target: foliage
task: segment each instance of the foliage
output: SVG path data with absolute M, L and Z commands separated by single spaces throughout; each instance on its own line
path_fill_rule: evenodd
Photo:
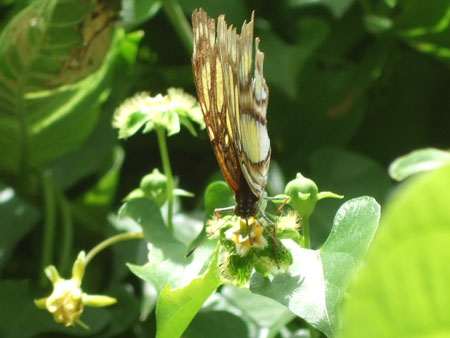
M 291 336 L 364 337 L 405 336 L 414 331 L 437 336 L 448 330 L 450 276 L 446 272 L 450 223 L 448 217 L 449 153 L 450 97 L 447 90 L 450 79 L 450 0 L 435 1 L 432 6 L 420 0 L 313 1 L 287 0 L 272 2 L 234 1 L 60 0 L 4 0 L 0 2 L 0 328 L 1 337 L 70 336 L 117 337 L 174 337 L 184 335 L 194 337 L 284 337 Z M 268 246 L 259 251 L 234 238 L 245 238 L 249 228 L 233 216 L 212 217 L 216 208 L 234 205 L 232 194 L 220 176 L 196 101 L 191 65 L 192 41 L 189 19 L 194 8 L 203 7 L 212 18 L 225 13 L 228 21 L 239 28 L 255 8 L 255 34 L 265 55 L 265 75 L 270 91 L 268 126 L 273 151 L 267 191 L 282 200 L 261 203 L 270 220 L 276 224 L 277 234 L 263 218 L 258 220 L 268 228 L 259 234 Z M 81 308 L 69 322 L 77 324 L 78 318 L 90 328 L 68 327 L 53 322 L 52 315 L 35 307 L 33 299 L 57 299 L 43 271 L 50 271 L 55 281 L 69 281 L 72 266 L 81 251 L 86 251 L 85 272 L 76 289 L 79 295 L 102 294 L 96 301 L 117 299 L 117 304 L 107 308 Z

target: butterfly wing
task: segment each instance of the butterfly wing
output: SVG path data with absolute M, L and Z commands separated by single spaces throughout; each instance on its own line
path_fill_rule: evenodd
M 217 39 L 219 47 L 219 51 L 223 65 L 229 65 L 229 67 L 223 67 L 224 78 L 230 80 L 224 82 L 225 90 L 228 94 L 229 118 L 236 123 L 231 123 L 233 137 L 241 168 L 245 179 L 254 195 L 259 199 L 266 185 L 271 153 L 270 140 L 268 136 L 266 116 L 269 92 L 263 74 L 263 68 L 264 54 L 258 49 L 259 39 L 255 38 L 255 56 L 253 51 L 254 12 L 250 23 L 244 23 L 240 35 L 236 34 L 236 29 L 227 26 L 223 17 L 219 17 L 217 29 Z
M 230 119 L 228 94 L 225 88 L 224 82 L 229 82 L 229 79 L 224 78 L 223 68 L 227 68 L 222 63 L 219 51 L 219 46 L 216 42 L 216 29 L 215 20 L 208 17 L 205 11 L 201 9 L 193 12 L 192 19 L 194 38 L 194 52 L 192 61 L 193 65 L 194 77 L 198 96 L 207 128 L 208 135 L 218 162 L 227 183 L 235 195 L 240 190 L 243 174 L 239 162 L 238 156 L 233 139 L 234 135 Z

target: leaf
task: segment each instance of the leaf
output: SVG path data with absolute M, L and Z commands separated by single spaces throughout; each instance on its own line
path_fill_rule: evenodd
M 447 266 L 450 259 L 450 215 L 449 211 L 450 191 L 450 165 L 441 168 L 419 176 L 405 182 L 387 204 L 381 221 L 380 230 L 368 255 L 367 262 L 349 289 L 348 297 L 342 307 L 342 327 L 341 336 L 350 338 L 355 337 L 377 338 L 406 336 L 419 332 L 428 337 L 447 337 L 450 324 L 450 271 Z
M 297 77 L 303 67 L 307 61 L 316 50 L 324 41 L 329 33 L 328 27 L 323 20 L 310 17 L 304 17 L 298 24 L 299 33 L 304 37 L 301 44 L 295 45 L 289 45 L 284 42 L 272 32 L 261 32 L 262 50 L 268 55 L 275 55 L 278 57 L 266 57 L 264 70 L 268 78 L 272 79 L 272 86 L 277 86 L 283 90 L 290 98 L 294 98 L 298 95 Z M 280 64 L 287 65 L 280 68 Z
M 325 190 L 332 191 L 344 196 L 347 200 L 364 194 L 369 191 L 374 198 L 380 203 L 383 203 L 392 185 L 392 182 L 387 173 L 384 167 L 373 159 L 362 154 L 351 152 L 347 150 L 335 147 L 325 147 L 314 152 L 309 160 L 309 164 L 311 169 L 311 177 L 314 177 L 320 189 Z M 312 241 L 315 248 L 323 244 L 329 233 L 334 215 L 342 201 L 331 199 L 326 199 L 319 202 L 316 206 L 315 211 L 310 220 Z
M 427 6 L 427 4 L 419 0 L 412 0 L 406 1 L 399 1 L 399 6 L 400 10 L 396 17 L 396 29 L 403 34 L 414 35 L 423 34 L 427 32 L 436 31 L 449 25 L 450 2 L 447 0 L 435 0 L 432 6 Z
M 406 155 L 397 158 L 389 167 L 389 173 L 392 178 L 398 181 L 401 181 L 415 174 L 432 170 L 450 163 L 450 152 L 432 148 L 428 148 L 424 149 L 416 150 Z
M 214 210 L 218 208 L 222 208 L 231 206 L 235 204 L 232 192 L 231 191 L 226 183 L 222 181 L 217 181 L 208 185 L 208 186 L 205 192 L 205 215 L 207 219 L 211 217 L 214 213 Z
M 150 243 L 149 263 L 141 266 L 130 264 L 128 265 L 131 271 L 140 278 L 151 283 L 160 293 L 168 283 L 173 288 L 179 288 L 187 285 L 195 278 L 206 270 L 216 245 L 215 241 L 209 241 L 200 247 L 188 258 L 185 257 L 188 251 L 186 246 L 180 242 L 176 240 L 163 222 L 159 208 L 150 199 L 135 199 L 128 202 L 120 209 L 119 214 L 121 218 L 127 217 L 142 226 L 146 240 Z
M 274 299 L 286 306 L 295 314 L 304 319 L 311 325 L 324 333 L 329 337 L 335 336 L 338 322 L 337 313 L 339 304 L 345 292 L 349 282 L 360 266 L 377 228 L 380 214 L 380 207 L 372 197 L 360 197 L 344 203 L 337 213 L 334 222 L 331 234 L 323 247 L 315 251 L 298 247 L 295 243 L 288 241 L 283 242 L 291 252 L 294 259 L 293 263 L 286 273 L 279 273 L 270 280 L 259 274 L 253 274 L 250 284 L 251 291 Z
M 222 282 L 217 273 L 218 255 L 218 248 L 205 274 L 201 277 L 195 279 L 188 285 L 180 289 L 172 290 L 168 285 L 162 290 L 156 306 L 157 334 L 157 338 L 172 337 L 180 337 L 189 324 L 200 309 L 203 304 Z
M 91 220 L 90 231 L 104 229 L 105 222 L 104 221 L 111 209 L 116 193 L 118 187 L 120 171 L 122 167 L 124 156 L 124 150 L 117 146 L 110 154 L 109 158 L 103 163 L 106 167 L 103 171 L 98 173 L 98 180 L 95 185 L 92 186 L 80 196 L 76 200 L 73 204 L 76 208 L 77 212 L 82 214 L 86 217 Z
M 245 320 L 257 325 L 258 329 L 262 331 L 269 330 L 274 336 L 285 325 L 292 320 L 295 316 L 287 307 L 269 298 L 249 292 L 249 290 L 225 285 L 221 290 L 224 299 L 229 303 L 228 307 L 234 306 L 236 308 L 241 312 Z
M 122 5 L 122 15 L 124 19 L 124 23 L 129 26 L 130 25 L 134 26 L 144 22 L 145 21 L 150 19 L 156 15 L 161 7 L 161 1 L 157 0 L 134 0 L 132 1 L 126 1 L 126 5 Z
M 0 270 L 10 257 L 11 253 L 19 241 L 28 233 L 32 230 L 39 218 L 39 211 L 32 205 L 18 195 L 16 191 L 12 188 L 0 183 L 0 246 L 1 250 L 0 257 Z
M 3 159 L 0 163 L 0 169 L 14 174 L 22 170 L 27 171 L 31 167 L 39 167 L 61 155 L 75 149 L 83 142 L 94 126 L 99 116 L 99 104 L 106 98 L 104 81 L 115 57 L 114 48 L 109 49 L 111 42 L 111 24 L 106 24 L 102 30 L 96 31 L 98 22 L 91 13 L 96 9 L 92 1 L 79 1 L 75 0 L 59 1 L 53 0 L 47 1 L 37 0 L 24 9 L 9 22 L 0 35 L 0 149 Z M 106 20 L 111 13 L 100 9 L 96 12 L 97 20 Z
M 250 337 L 248 327 L 241 316 L 225 311 L 216 311 L 206 310 L 198 313 L 187 329 L 183 336 L 185 337 L 206 338 L 212 337 L 217 338 L 225 338 L 234 337 L 245 338 Z

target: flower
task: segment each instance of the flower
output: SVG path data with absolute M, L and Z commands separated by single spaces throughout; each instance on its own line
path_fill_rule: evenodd
M 119 129 L 119 138 L 127 138 L 133 135 L 142 128 L 144 133 L 152 132 L 152 130 L 162 128 L 166 130 L 168 136 L 174 135 L 180 131 L 180 125 L 185 126 L 193 135 L 197 135 L 195 129 L 191 122 L 195 122 L 203 129 L 205 125 L 199 104 L 195 98 L 179 89 L 175 88 L 169 88 L 166 95 L 158 94 L 153 97 L 145 92 L 138 93 L 124 101 L 115 111 L 113 119 L 113 127 Z
M 117 302 L 116 298 L 100 295 L 89 295 L 83 292 L 81 288 L 81 283 L 84 275 L 86 264 L 86 259 L 84 251 L 81 251 L 73 265 L 72 272 L 72 278 L 68 280 L 61 278 L 56 268 L 52 264 L 44 269 L 47 276 L 53 284 L 53 291 L 49 297 L 38 299 L 34 301 L 36 306 L 42 309 L 46 309 L 52 314 L 55 322 L 62 323 L 66 326 L 73 326 L 76 324 L 88 328 L 80 319 L 85 306 L 90 306 L 99 307 L 111 305 Z

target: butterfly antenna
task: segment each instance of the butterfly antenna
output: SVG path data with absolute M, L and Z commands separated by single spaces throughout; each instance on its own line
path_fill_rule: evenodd
M 187 258 L 199 247 L 204 244 L 205 241 L 208 240 L 219 230 L 227 223 L 225 222 L 222 223 L 222 224 L 217 227 L 214 231 L 210 233 L 198 243 L 190 250 L 188 252 L 185 257 Z M 214 210 L 215 215 L 219 218 L 221 217 L 221 212 L 233 210 L 235 208 L 233 207 L 228 207 L 224 208 L 218 208 Z

